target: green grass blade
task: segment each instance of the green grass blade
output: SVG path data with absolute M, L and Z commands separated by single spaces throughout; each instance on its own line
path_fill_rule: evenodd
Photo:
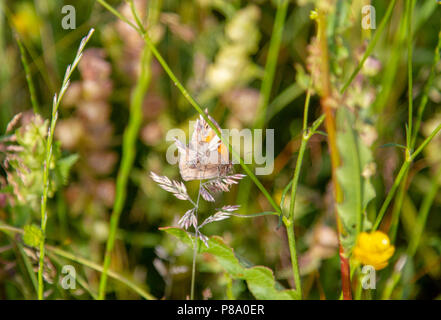
M 103 272 L 101 275 L 99 289 L 99 300 L 105 299 L 106 289 L 107 274 L 110 264 L 111 254 L 113 249 L 119 222 L 119 219 L 123 209 L 127 194 L 127 186 L 129 178 L 134 162 L 136 154 L 136 143 L 143 120 L 142 109 L 145 94 L 150 85 L 151 79 L 151 71 L 152 53 L 149 46 L 145 45 L 142 52 L 141 61 L 141 72 L 132 95 L 130 109 L 129 122 L 123 136 L 122 154 L 122 158 L 116 182 L 116 190 L 115 199 L 110 221 L 110 227 L 109 236 L 107 240 L 103 268 Z M 148 24 L 156 24 L 161 9 L 160 8 L 154 8 L 155 10 L 151 16 L 151 20 Z
M 23 64 L 28 85 L 30 94 L 31 101 L 34 113 L 39 115 L 40 111 L 34 85 L 32 80 L 32 76 L 30 70 L 29 65 L 23 45 L 17 33 L 15 36 L 18 44 L 21 56 L 21 60 Z
M 278 3 L 274 25 L 269 47 L 267 61 L 265 67 L 264 76 L 260 91 L 261 97 L 257 113 L 255 124 L 255 128 L 262 128 L 265 122 L 267 114 L 267 107 L 269 102 L 277 64 L 278 57 L 282 39 L 283 32 L 289 1 L 287 0 L 279 0 Z

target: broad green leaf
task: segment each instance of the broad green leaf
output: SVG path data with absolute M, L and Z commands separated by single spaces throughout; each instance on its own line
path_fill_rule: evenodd
M 354 129 L 355 125 L 355 116 L 347 109 L 342 107 L 337 110 L 337 145 L 341 158 L 341 164 L 337 171 L 337 178 L 343 193 L 343 202 L 337 205 L 337 209 L 346 235 L 341 239 L 347 255 L 350 252 L 355 242 L 358 232 L 370 228 L 370 222 L 367 220 L 365 211 L 368 204 L 375 196 L 375 191 L 369 179 L 364 177 L 363 172 L 373 161 L 370 149 L 364 145 L 359 136 L 358 132 Z
M 199 247 L 200 252 L 208 253 L 214 256 L 217 261 L 230 276 L 234 279 L 241 279 L 246 281 L 249 289 L 256 299 L 267 300 L 286 300 L 299 299 L 298 295 L 295 290 L 289 289 L 284 289 L 280 284 L 275 281 L 273 271 L 267 267 L 261 266 L 254 266 L 250 267 L 239 261 L 232 248 L 225 244 L 222 238 L 217 236 L 211 236 L 208 241 L 209 248 L 201 243 Z M 160 229 L 176 237 L 187 245 L 192 246 L 193 244 L 191 236 L 185 231 L 178 228 L 169 227 Z

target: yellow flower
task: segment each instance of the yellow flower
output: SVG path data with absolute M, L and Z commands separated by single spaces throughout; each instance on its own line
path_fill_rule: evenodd
M 12 18 L 13 25 L 14 25 L 20 35 L 27 36 L 34 40 L 35 40 L 39 37 L 40 27 L 42 22 L 32 5 L 28 3 L 22 3 L 17 6 L 16 11 L 17 12 Z
M 374 231 L 376 232 L 369 233 L 363 232 L 359 234 L 356 245 L 353 250 L 353 254 L 354 258 L 364 265 L 371 265 L 377 270 L 382 269 L 388 265 L 388 261 L 391 257 L 395 250 L 394 246 L 390 244 L 390 240 L 386 234 L 380 231 Z

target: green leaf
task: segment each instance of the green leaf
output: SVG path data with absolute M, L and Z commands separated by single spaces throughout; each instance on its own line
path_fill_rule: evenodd
M 327 133 L 323 131 L 319 130 L 316 130 L 315 133 L 323 136 L 327 137 Z
M 318 127 L 322 124 L 325 118 L 325 114 L 322 114 L 320 117 L 315 120 L 311 126 L 311 130 L 312 132 L 321 133 L 327 136 L 327 134 L 325 132 L 317 131 Z
M 394 143 L 388 143 L 386 144 L 385 144 L 379 147 L 380 148 L 394 147 L 398 147 L 404 149 L 406 149 L 406 146 L 400 144 Z
M 217 261 L 230 276 L 234 279 L 241 279 L 246 281 L 249 289 L 256 299 L 267 300 L 286 300 L 299 299 L 297 292 L 291 289 L 284 289 L 281 284 L 275 281 L 273 271 L 267 267 L 261 266 L 249 266 L 244 264 L 235 254 L 232 248 L 225 244 L 222 238 L 217 236 L 211 236 L 208 241 L 208 249 L 202 242 L 199 246 L 201 253 L 208 253 L 214 256 Z M 191 235 L 182 229 L 170 227 L 160 229 L 176 237 L 187 245 L 193 246 Z
M 72 154 L 57 161 L 56 168 L 56 182 L 58 186 L 62 185 L 66 185 L 68 181 L 69 174 L 71 167 L 75 164 L 79 157 L 78 154 Z
M 24 227 L 24 231 L 23 240 L 26 245 L 33 247 L 39 247 L 40 244 L 43 239 L 43 235 L 41 230 L 38 226 L 34 225 L 27 225 L 25 226 Z
M 373 161 L 372 155 L 370 149 L 364 145 L 359 136 L 358 132 L 354 129 L 355 125 L 355 118 L 353 114 L 345 108 L 339 108 L 337 112 L 337 145 L 341 158 L 341 164 L 337 171 L 337 178 L 343 193 L 343 202 L 337 205 L 337 210 L 343 225 L 344 231 L 344 235 L 341 240 L 347 254 L 349 254 L 355 242 L 355 240 L 359 232 L 369 227 L 371 223 L 367 220 L 365 211 L 368 204 L 375 196 L 375 190 L 372 185 L 369 178 L 363 177 L 363 172 Z
M 272 211 L 265 211 L 263 212 L 256 213 L 250 214 L 244 214 L 230 213 L 231 216 L 243 218 L 252 218 L 261 216 L 274 215 L 280 215 L 276 212 Z
M 290 180 L 290 181 L 285 187 L 282 193 L 280 204 L 279 203 L 280 208 L 283 208 L 284 206 L 286 195 L 287 193 L 291 188 L 293 181 L 294 180 Z M 278 224 L 277 229 L 278 229 L 282 226 L 283 220 L 283 210 L 282 210 L 279 215 Z

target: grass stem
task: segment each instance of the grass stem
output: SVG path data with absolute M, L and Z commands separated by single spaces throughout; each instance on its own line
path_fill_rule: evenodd
M 95 30 L 91 29 L 86 37 L 83 38 L 80 45 L 73 63 L 67 67 L 61 88 L 58 95 L 56 93 L 53 100 L 51 121 L 46 143 L 45 158 L 43 170 L 43 194 L 41 198 L 41 229 L 43 236 L 43 238 L 40 244 L 39 264 L 38 271 L 38 299 L 43 300 L 44 285 L 43 280 L 43 274 L 45 250 L 45 243 L 47 219 L 47 202 L 49 191 L 49 186 L 50 182 L 49 175 L 52 160 L 53 144 L 53 139 L 58 116 L 58 109 L 61 101 L 69 85 L 71 75 L 76 68 L 82 56 L 84 48 Z
M 412 26 L 412 15 L 415 4 L 415 0 L 407 0 L 406 2 L 407 46 L 407 50 L 408 86 L 408 119 L 406 135 L 406 145 L 410 153 L 413 149 L 412 141 L 413 117 L 413 84 L 412 61 L 412 43 L 413 39 Z M 395 243 L 396 234 L 398 229 L 400 215 L 405 195 L 409 169 L 407 169 L 399 187 L 398 196 L 397 196 L 392 214 L 390 233 L 390 238 L 392 243 Z
M 255 128 L 263 128 L 267 115 L 267 109 L 271 94 L 272 86 L 273 85 L 276 67 L 282 39 L 284 27 L 289 1 L 287 0 L 278 0 L 276 15 L 269 47 L 267 59 L 265 67 L 264 76 L 260 91 L 261 96 L 256 119 L 255 124 Z
M 409 167 L 412 162 L 423 150 L 438 133 L 441 129 L 441 124 L 439 124 L 432 132 L 411 155 L 408 154 L 405 161 L 401 167 L 397 176 L 394 181 L 394 182 L 380 210 L 373 227 L 373 230 L 377 230 L 386 211 L 395 194 Z
M 145 94 L 150 84 L 151 76 L 151 68 L 152 55 L 148 46 L 144 46 L 142 53 L 140 64 L 141 68 L 141 72 L 135 87 L 131 98 L 129 122 L 124 132 L 122 150 L 122 158 L 116 182 L 116 189 L 115 200 L 110 220 L 110 229 L 107 241 L 102 273 L 101 276 L 98 296 L 100 300 L 105 299 L 107 272 L 109 267 L 117 230 L 121 213 L 122 213 L 127 195 L 127 187 L 129 176 L 132 170 L 136 155 L 136 142 L 142 122 L 142 107 Z
M 191 285 L 190 300 L 194 300 L 195 283 L 196 273 L 196 264 L 198 248 L 198 234 L 199 230 L 197 224 L 195 227 L 194 225 L 195 231 L 195 235 L 194 237 L 193 250 L 192 268 Z M 200 196 L 201 194 L 202 180 L 199 180 L 199 188 L 197 200 L 195 206 L 195 211 L 196 221 L 198 221 L 198 213 Z
M 413 125 L 413 85 L 412 62 L 412 44 L 413 40 L 412 25 L 412 15 L 415 5 L 415 0 L 407 0 L 406 6 L 407 8 L 407 48 L 408 54 L 407 58 L 408 76 L 408 123 L 407 142 L 407 146 L 411 148 L 411 141 Z
M 25 71 L 26 79 L 29 89 L 30 97 L 33 110 L 35 114 L 39 114 L 40 113 L 40 109 L 38 104 L 38 100 L 37 100 L 35 88 L 33 83 L 28 61 L 26 57 L 26 53 L 22 43 L 17 33 L 16 32 L 15 36 L 19 49 L 21 57 L 21 60 Z
M 413 132 L 411 144 L 413 146 L 415 145 L 419 130 L 421 125 L 422 119 L 429 97 L 429 91 L 432 85 L 436 72 L 436 67 L 440 59 L 441 41 L 441 29 L 438 34 L 438 40 L 437 45 L 434 51 L 433 61 L 432 62 L 430 74 L 428 80 L 427 80 L 423 90 L 423 95 L 419 104 L 417 113 L 417 117 Z
M 307 126 L 309 106 L 310 99 L 311 93 L 311 88 L 309 88 L 306 97 L 304 106 L 303 129 L 302 140 L 298 155 L 295 169 L 294 174 L 291 185 L 291 192 L 290 205 L 288 217 L 285 221 L 285 226 L 287 230 L 288 239 L 291 259 L 293 276 L 296 289 L 298 293 L 300 298 L 302 297 L 302 290 L 298 262 L 295 239 L 294 220 L 295 199 L 296 199 L 298 183 L 301 169 L 305 152 L 306 146 L 312 133 L 307 132 Z
M 415 227 L 411 235 L 407 251 L 407 255 L 410 257 L 414 256 L 419 245 L 426 223 L 428 215 L 433 203 L 440 188 L 441 170 L 441 165 L 435 174 L 435 176 L 431 184 L 429 191 L 425 196 L 421 205 L 417 219 Z

